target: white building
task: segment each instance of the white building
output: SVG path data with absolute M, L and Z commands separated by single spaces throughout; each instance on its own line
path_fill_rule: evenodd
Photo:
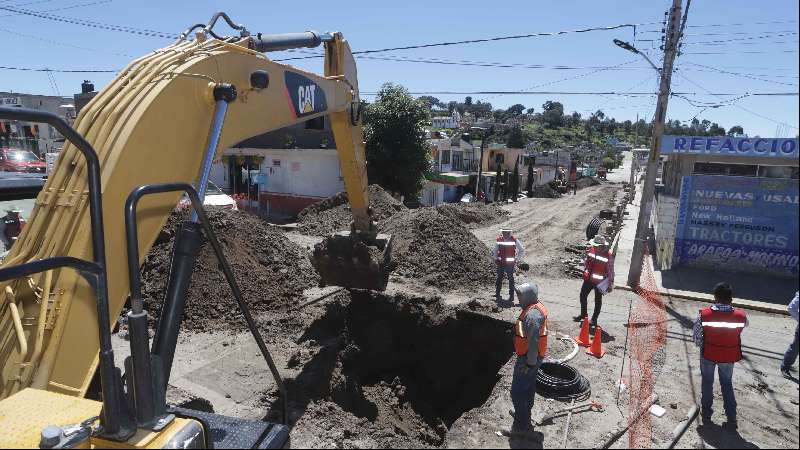
M 436 128 L 452 129 L 456 129 L 460 127 L 461 121 L 461 117 L 458 111 L 454 110 L 450 117 L 436 117 L 432 118 L 432 126 Z
M 18 148 L 30 150 L 39 155 L 43 155 L 47 153 L 60 151 L 64 143 L 64 139 L 51 125 L 17 121 L 0 121 L 0 146 Z M 0 92 L 0 106 L 9 107 L 16 107 L 47 111 L 58 115 L 70 122 L 74 119 L 74 110 L 72 98 L 68 97 L 39 95 L 8 92 Z

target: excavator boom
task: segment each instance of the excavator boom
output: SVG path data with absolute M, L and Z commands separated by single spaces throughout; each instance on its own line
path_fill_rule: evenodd
M 116 322 L 130 292 L 123 211 L 129 194 L 139 186 L 189 182 L 202 193 L 210 164 L 218 152 L 248 138 L 321 116 L 329 115 L 354 220 L 351 232 L 325 241 L 314 255 L 325 283 L 381 289 L 386 286 L 390 237 L 378 236 L 370 218 L 365 159 L 360 123 L 360 105 L 355 64 L 348 44 L 339 33 L 323 34 L 311 32 L 252 37 L 242 26 L 238 37 L 219 37 L 210 30 L 220 16 L 232 24 L 225 14 L 219 14 L 191 40 L 186 40 L 191 28 L 174 44 L 133 61 L 83 109 L 75 123 L 75 131 L 95 149 L 100 170 L 95 188 L 101 193 L 105 235 L 100 246 L 90 231 L 95 209 L 90 208 L 89 168 L 80 149 L 71 144 L 65 145 L 54 170 L 39 195 L 27 225 L 7 257 L 0 272 L 20 265 L 55 257 L 66 257 L 84 261 L 97 261 L 99 247 L 106 280 L 108 316 L 98 317 L 97 286 L 76 270 L 53 267 L 45 272 L 0 282 L 0 400 L 29 387 L 70 396 L 84 397 L 100 361 L 98 329 Z M 180 192 L 166 191 L 140 199 L 136 227 L 140 265 L 181 196 Z M 325 44 L 325 75 L 321 76 L 270 60 L 264 52 Z M 349 280 L 336 274 L 361 269 L 360 285 L 348 285 Z

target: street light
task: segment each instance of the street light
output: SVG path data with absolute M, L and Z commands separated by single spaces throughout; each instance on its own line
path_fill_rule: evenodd
M 618 39 L 613 39 L 614 44 L 623 49 L 642 56 L 651 66 L 655 70 L 660 74 L 661 70 L 654 64 L 646 54 L 641 52 L 628 42 L 622 41 Z

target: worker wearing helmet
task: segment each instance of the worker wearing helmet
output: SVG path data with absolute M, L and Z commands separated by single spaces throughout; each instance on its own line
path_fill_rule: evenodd
M 595 327 L 601 311 L 603 295 L 613 290 L 614 274 L 614 261 L 613 254 L 610 250 L 610 245 L 606 238 L 601 235 L 597 235 L 590 243 L 590 247 L 587 253 L 584 264 L 583 283 L 579 296 L 581 309 L 580 315 L 573 317 L 574 322 L 579 322 L 588 317 L 588 295 L 592 290 L 595 294 L 595 306 L 590 325 Z
M 504 277 L 507 277 L 509 281 L 509 302 L 513 303 L 515 290 L 514 271 L 517 264 L 524 257 L 524 248 L 521 242 L 512 234 L 512 230 L 508 229 L 502 229 L 500 234 L 497 238 L 493 253 L 496 263 L 497 268 L 496 291 L 496 299 L 500 302 L 500 295 Z
M 514 419 L 510 434 L 517 436 L 526 435 L 533 430 L 531 422 L 531 413 L 534 403 L 537 374 L 542 360 L 547 353 L 548 312 L 545 306 L 538 300 L 538 286 L 534 283 L 525 283 L 516 288 L 522 310 L 515 324 L 514 346 L 517 357 L 514 369 L 511 390 L 511 396 L 514 409 L 509 412 Z

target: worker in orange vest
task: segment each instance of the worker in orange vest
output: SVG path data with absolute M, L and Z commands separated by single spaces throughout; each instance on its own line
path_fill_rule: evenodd
M 736 430 L 737 426 L 737 407 L 732 380 L 734 364 L 742 359 L 741 336 L 744 329 L 749 323 L 744 310 L 732 307 L 732 287 L 727 283 L 718 283 L 713 290 L 715 301 L 714 305 L 701 309 L 694 325 L 693 336 L 695 344 L 701 348 L 701 408 L 703 425 L 711 424 L 713 400 L 714 371 L 718 371 L 725 413 L 728 421 L 723 426 Z
M 515 324 L 514 346 L 517 357 L 514 369 L 511 390 L 511 396 L 514 409 L 509 412 L 514 419 L 511 431 L 511 435 L 531 437 L 528 434 L 534 430 L 531 422 L 531 413 L 534 403 L 537 374 L 542 360 L 545 356 L 547 351 L 548 319 L 548 312 L 545 306 L 538 300 L 538 286 L 534 283 L 524 283 L 516 288 L 522 310 Z
M 574 322 L 579 322 L 588 316 L 588 295 L 592 290 L 595 294 L 595 306 L 590 325 L 595 328 L 602 306 L 602 297 L 613 290 L 614 276 L 614 259 L 613 254 L 610 250 L 609 243 L 604 236 L 597 235 L 591 242 L 585 259 L 583 277 L 584 281 L 579 295 L 581 311 L 580 315 L 573 317 Z
M 496 298 L 499 302 L 503 280 L 506 276 L 509 281 L 509 302 L 513 303 L 515 290 L 514 271 L 519 261 L 521 261 L 524 255 L 524 247 L 520 241 L 512 234 L 512 230 L 508 229 L 502 229 L 501 234 L 497 238 L 493 253 L 496 263 L 497 268 L 496 291 Z

